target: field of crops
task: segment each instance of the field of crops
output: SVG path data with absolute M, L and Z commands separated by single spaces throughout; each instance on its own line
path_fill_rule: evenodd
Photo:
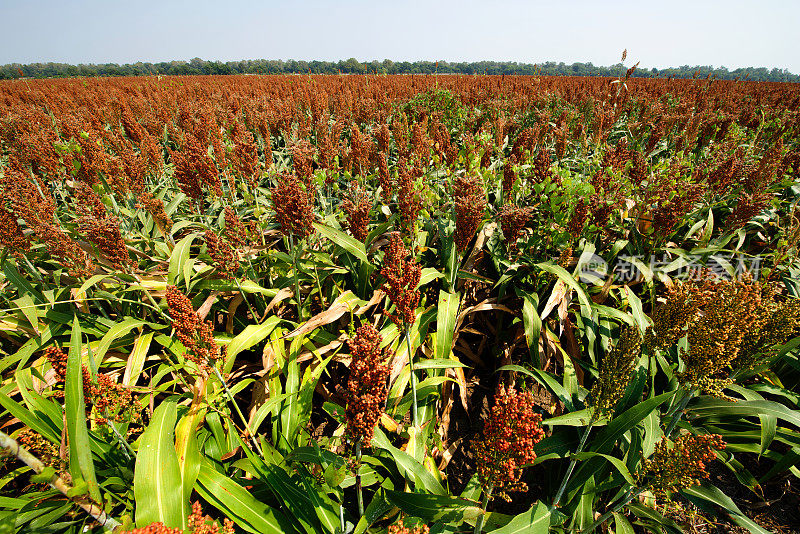
M 734 81 L 514 76 L 339 76 L 179 77 L 2 81 L 0 91 L 0 533 L 143 532 L 147 533 L 363 533 L 798 532 L 800 521 L 800 211 L 800 85 Z

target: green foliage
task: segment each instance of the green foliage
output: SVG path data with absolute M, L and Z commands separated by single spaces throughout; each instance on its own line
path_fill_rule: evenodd
M 167 78 L 166 101 L 152 104 L 168 119 L 162 123 L 131 100 L 135 125 L 112 104 L 94 117 L 119 146 L 93 131 L 53 141 L 64 175 L 49 176 L 43 164 L 15 167 L 19 149 L 7 134 L 23 126 L 11 119 L 0 121 L 1 172 L 4 194 L 29 247 L 0 242 L 0 424 L 47 467 L 38 475 L 8 455 L 0 466 L 0 532 L 100 532 L 83 503 L 140 528 L 155 522 L 186 530 L 195 500 L 215 521 L 231 520 L 237 533 L 383 533 L 402 518 L 436 532 L 589 532 L 598 530 L 676 532 L 688 527 L 649 487 L 645 464 L 663 440 L 672 443 L 677 435 L 719 434 L 727 445 L 708 468 L 727 483 L 684 486 L 669 495 L 709 518 L 764 532 L 741 493 L 768 499 L 769 484 L 800 478 L 800 316 L 792 310 L 800 289 L 796 121 L 786 118 L 784 97 L 761 88 L 735 89 L 764 103 L 758 114 L 739 114 L 724 87 L 686 83 L 653 97 L 622 76 L 615 85 L 563 86 L 563 95 L 488 88 L 462 80 L 420 82 L 423 92 L 401 80 L 390 98 L 360 82 L 297 77 L 270 82 L 299 96 L 286 104 L 286 123 L 245 94 L 219 80 L 179 94 L 211 99 L 208 111 L 174 111 L 173 91 L 183 81 Z M 715 266 L 728 275 L 740 274 L 735 258 L 760 259 L 754 281 L 774 289 L 781 314 L 746 367 L 715 370 L 719 397 L 683 382 L 696 334 L 677 311 L 666 329 L 659 319 L 668 289 L 679 284 L 685 267 Z M 469 455 L 495 388 L 500 383 L 534 392 L 546 437 L 532 446 L 537 459 L 523 469 L 530 493 L 514 494 L 507 509 L 479 481 Z M 385 189 L 372 152 L 385 154 L 390 181 L 410 171 L 425 201 L 404 242 L 421 268 L 418 303 L 407 332 L 389 319 L 394 304 L 381 292 L 387 243 L 400 222 L 405 199 Z M 348 443 L 343 429 L 353 410 L 346 402 L 353 331 L 367 321 L 379 331 L 389 370 L 386 402 L 371 443 Z M 122 161 L 125 147 L 144 159 L 145 142 L 132 143 L 137 124 L 153 141 L 159 164 L 148 166 L 137 193 L 109 166 L 98 172 L 90 188 L 120 231 L 130 264 L 112 266 L 98 239 L 81 229 L 89 217 L 77 191 L 94 148 Z M 302 140 L 317 143 L 339 121 L 347 129 L 328 163 L 315 147 L 309 167 L 315 221 L 302 245 L 279 232 L 270 188 L 301 167 Z M 487 206 L 466 250 L 457 251 L 453 236 L 459 222 L 453 191 L 461 174 L 477 175 Z M 384 149 L 364 148 L 365 166 L 355 165 L 352 123 L 376 138 L 380 126 L 419 122 L 445 126 L 412 147 L 395 130 Z M 191 134 L 202 146 L 196 158 L 209 164 L 220 190 L 203 182 L 198 198 L 190 196 L 177 156 Z M 369 192 L 368 237 L 362 242 L 348 232 L 341 194 L 352 180 Z M 26 187 L 55 205 L 51 219 L 35 221 L 15 195 Z M 45 225 L 52 225 L 93 268 L 77 273 L 54 241 L 43 239 Z M 508 205 L 527 210 L 517 241 L 509 240 Z M 248 139 L 255 170 L 246 176 L 234 162 Z M 191 311 L 167 302 L 167 285 L 187 295 Z M 208 231 L 232 248 L 234 269 L 228 268 Z M 199 60 L 183 66 L 187 73 L 225 69 Z M 623 375 L 607 381 L 609 361 L 624 361 Z M 200 342 L 220 349 L 219 357 L 198 357 Z M 636 274 L 628 280 L 612 270 L 625 260 Z M 736 179 L 719 185 L 730 161 L 738 165 Z M 230 89 L 253 109 L 221 101 Z M 341 87 L 349 87 L 361 102 L 340 103 Z M 163 214 L 144 205 L 145 197 L 163 201 Z M 502 186 L 504 168 L 516 172 L 512 188 Z M 313 91 L 335 104 L 322 113 Z M 349 59 L 346 73 L 373 69 Z M 735 333 L 710 340 L 727 349 Z M 414 400 L 419 406 L 419 425 L 410 422 Z M 683 103 L 712 106 L 699 115 Z M 710 318 L 708 301 L 692 311 Z M 658 122 L 665 113 L 675 114 L 675 125 Z M 46 486 L 57 474 L 65 486 Z M 441 62 L 439 73 L 458 68 Z M 602 385 L 614 391 L 601 400 Z

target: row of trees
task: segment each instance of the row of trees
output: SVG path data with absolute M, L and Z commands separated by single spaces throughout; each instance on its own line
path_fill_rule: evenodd
M 409 62 L 395 62 L 387 59 L 383 61 L 361 62 L 353 58 L 336 62 L 323 61 L 269 60 L 264 59 L 221 62 L 195 58 L 189 61 L 175 61 L 155 63 L 141 62 L 119 65 L 114 63 L 73 65 L 61 63 L 6 64 L 0 67 L 0 79 L 93 76 L 189 75 L 274 74 L 310 73 L 315 74 L 364 74 L 368 73 L 385 74 L 501 74 L 575 76 L 618 76 L 627 69 L 622 63 L 610 66 L 596 66 L 591 63 L 575 63 L 568 65 L 564 63 L 548 62 L 541 64 L 490 61 L 470 62 L 423 61 Z M 639 77 L 671 77 L 675 78 L 712 77 L 719 79 L 743 79 L 779 82 L 800 82 L 800 76 L 779 68 L 752 67 L 729 70 L 724 67 L 685 66 L 662 69 L 637 69 L 633 75 Z

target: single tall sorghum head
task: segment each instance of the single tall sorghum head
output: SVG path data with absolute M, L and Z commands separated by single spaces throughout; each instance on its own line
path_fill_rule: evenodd
M 373 134 L 377 143 L 379 151 L 383 152 L 388 151 L 389 147 L 391 133 L 389 127 L 385 122 L 373 129 Z
M 395 184 L 394 177 L 390 174 L 388 164 L 386 153 L 380 152 L 377 157 L 379 182 L 381 189 L 381 196 L 386 203 L 391 199 L 394 189 Z
M 371 136 L 367 132 L 362 133 L 356 124 L 352 123 L 350 128 L 351 132 L 351 155 L 353 168 L 353 172 L 361 174 L 368 168 L 371 150 L 373 144 Z
M 133 395 L 130 389 L 118 383 L 108 375 L 104 373 L 98 373 L 93 381 L 87 366 L 82 366 L 84 395 L 87 404 L 92 405 L 97 411 L 97 422 L 104 425 L 110 419 L 117 423 L 132 422 L 141 422 L 142 408 L 139 402 Z
M 576 205 L 568 224 L 568 231 L 575 241 L 578 239 L 586 223 L 588 211 L 588 207 L 584 199 L 580 199 Z
M 228 242 L 235 248 L 243 247 L 247 242 L 247 236 L 248 230 L 238 217 L 234 209 L 229 206 L 224 209 L 224 219 L 225 223 L 224 234 Z
M 430 148 L 432 143 L 426 134 L 425 131 L 419 121 L 413 123 L 411 137 L 412 153 L 423 161 L 427 161 L 430 155 Z
M 591 391 L 594 412 L 599 416 L 607 415 L 613 412 L 614 408 L 623 395 L 628 384 L 637 361 L 641 354 L 642 336 L 637 328 L 626 327 L 612 351 L 600 362 L 598 379 Z
M 513 167 L 517 162 L 517 157 L 512 154 L 505 162 L 503 168 L 503 196 L 509 199 L 514 184 L 517 179 L 517 174 Z
M 133 263 L 127 251 L 119 226 L 119 219 L 109 214 L 100 197 L 86 183 L 79 183 L 75 190 L 76 211 L 82 216 L 77 219 L 79 231 L 86 236 L 87 240 L 95 245 L 100 252 L 111 264 L 116 269 L 121 269 L 125 266 Z
M 393 233 L 386 251 L 381 272 L 386 281 L 383 286 L 383 290 L 387 293 L 391 302 L 395 305 L 395 313 L 388 316 L 399 326 L 404 323 L 409 326 L 415 322 L 415 311 L 420 299 L 420 293 L 417 287 L 421 277 L 421 268 L 405 247 L 399 234 Z
M 195 363 L 206 373 L 209 369 L 209 361 L 218 359 L 220 355 L 220 349 L 213 337 L 213 327 L 209 320 L 201 320 L 193 308 L 189 299 L 173 285 L 167 286 L 166 297 L 176 336 L 187 349 L 186 357 Z
M 311 143 L 306 140 L 301 140 L 294 144 L 292 148 L 292 157 L 295 174 L 300 177 L 307 183 L 308 183 L 313 171 L 313 159 L 315 152 L 315 148 Z
M 63 382 L 66 375 L 67 361 L 68 355 L 61 349 L 54 346 L 50 346 L 45 349 L 44 354 L 46 358 L 49 362 L 56 375 L 57 382 Z
M 456 176 L 454 184 L 453 198 L 455 206 L 456 218 L 455 243 L 458 251 L 464 251 L 476 232 L 483 218 L 487 202 L 483 182 L 480 176 L 476 174 L 465 174 Z
M 314 198 L 313 184 L 303 182 L 294 175 L 278 176 L 277 185 L 271 190 L 273 206 L 276 212 L 276 218 L 284 235 L 288 236 L 293 235 L 300 239 L 304 238 L 312 234 L 315 217 L 313 210 Z
M 521 235 L 522 230 L 526 225 L 531 216 L 533 210 L 529 207 L 519 207 L 509 203 L 504 205 L 501 209 L 499 214 L 501 227 L 504 236 L 506 240 L 509 251 L 513 252 L 517 250 L 516 242 Z
M 232 137 L 234 148 L 230 156 L 230 161 L 238 176 L 246 180 L 251 190 L 256 186 L 256 175 L 259 170 L 258 165 L 258 151 L 254 135 L 240 121 L 236 121 L 233 128 Z
M 239 260 L 235 251 L 227 241 L 218 236 L 215 232 L 209 230 L 204 233 L 204 239 L 206 243 L 208 254 L 212 259 L 217 272 L 227 279 L 233 279 L 239 267 Z
M 207 149 L 208 145 L 191 133 L 187 133 L 183 149 L 176 151 L 169 150 L 170 157 L 175 165 L 174 174 L 182 191 L 194 200 L 199 200 L 203 194 L 203 189 L 207 188 L 213 191 L 216 195 L 221 196 L 222 191 L 220 179 L 213 160 L 208 154 Z
M 163 201 L 159 198 L 152 196 L 149 192 L 145 191 L 139 198 L 140 202 L 137 204 L 137 208 L 142 208 L 152 215 L 154 221 L 163 234 L 168 235 L 171 231 L 173 222 L 166 213 Z
M 368 234 L 368 226 L 370 218 L 370 210 L 372 206 L 372 200 L 368 193 L 355 182 L 351 182 L 346 196 L 342 202 L 341 206 L 346 215 L 343 226 L 349 230 L 354 237 L 360 241 L 364 242 Z
M 534 404 L 533 395 L 529 392 L 518 392 L 514 389 L 501 386 L 495 396 L 495 403 L 484 426 L 483 439 L 473 443 L 478 469 L 478 475 L 482 486 L 486 489 L 493 488 L 495 493 L 506 500 L 511 500 L 506 493 L 510 491 L 525 491 L 527 487 L 520 479 L 524 466 L 533 462 L 537 456 L 532 447 L 545 436 L 541 426 L 541 416 L 533 412 Z
M 389 374 L 386 351 L 380 347 L 382 339 L 381 335 L 371 324 L 367 323 L 356 330 L 355 336 L 348 343 L 352 357 L 346 395 L 346 425 L 345 435 L 354 443 L 360 440 L 363 445 L 368 447 L 372 440 L 375 427 L 382 413 L 387 394 L 386 384 Z
M 550 154 L 548 149 L 541 147 L 536 156 L 533 163 L 533 173 L 536 180 L 540 183 L 546 180 L 550 171 L 551 163 Z
M 46 465 L 55 469 L 61 476 L 68 471 L 68 448 L 64 458 L 61 457 L 59 446 L 55 444 L 38 433 L 26 427 L 22 429 L 16 437 L 17 442 L 24 447 Z
M 640 484 L 653 491 L 657 496 L 664 497 L 667 492 L 674 492 L 700 483 L 700 479 L 705 479 L 709 477 L 706 465 L 717 458 L 713 451 L 724 449 L 726 445 L 721 436 L 714 434 L 698 435 L 684 434 L 675 438 L 672 444 L 664 436 L 655 446 L 655 450 L 651 456 L 643 461 L 641 470 L 637 474 Z
M 417 177 L 421 175 L 421 170 L 413 165 L 405 165 L 400 162 L 398 164 L 399 176 L 397 184 L 398 202 L 398 206 L 400 211 L 403 233 L 409 236 L 412 232 L 422 205 L 422 201 L 420 193 L 417 189 L 415 183 Z

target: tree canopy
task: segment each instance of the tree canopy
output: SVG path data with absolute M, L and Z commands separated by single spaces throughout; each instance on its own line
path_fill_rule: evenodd
M 24 64 L 14 63 L 0 66 L 0 79 L 28 78 L 120 76 L 264 74 L 367 74 L 480 74 L 503 75 L 594 76 L 621 76 L 628 68 L 621 63 L 609 66 L 596 66 L 591 63 L 574 63 L 570 65 L 551 61 L 539 64 L 491 61 L 466 62 L 424 61 L 407 62 L 390 60 L 363 62 L 353 58 L 336 62 L 329 61 L 277 60 L 257 59 L 222 62 L 194 58 L 189 61 L 177 60 L 157 63 L 141 62 L 120 65 L 115 63 L 73 65 L 53 62 Z M 712 78 L 730 80 L 739 79 L 757 81 L 786 82 L 800 82 L 800 76 L 780 68 L 750 67 L 731 70 L 723 67 L 685 65 L 661 69 L 655 68 L 638 68 L 632 73 L 633 77 Z

